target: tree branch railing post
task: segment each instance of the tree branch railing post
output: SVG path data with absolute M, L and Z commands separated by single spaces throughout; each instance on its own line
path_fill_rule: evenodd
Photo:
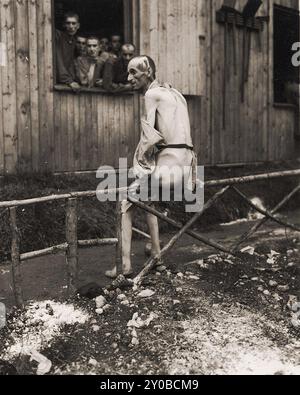
M 29 199 L 0 202 L 0 209 L 10 210 L 10 225 L 12 237 L 11 252 L 12 275 L 14 296 L 18 307 L 24 306 L 22 287 L 21 265 L 23 261 L 64 251 L 66 256 L 66 261 L 68 269 L 68 294 L 75 294 L 78 278 L 78 249 L 82 248 L 117 244 L 116 251 L 116 263 L 118 274 L 122 272 L 122 205 L 119 201 L 116 206 L 117 218 L 117 237 L 112 239 L 78 240 L 78 199 L 93 197 L 100 193 L 117 192 L 118 194 L 127 191 L 127 187 L 105 191 L 94 191 L 74 192 L 66 194 L 47 196 Z M 233 247 L 228 248 L 190 229 L 203 213 L 197 214 L 185 225 L 168 217 L 151 207 L 139 201 L 131 202 L 144 211 L 154 214 L 158 218 L 177 228 L 179 232 L 173 237 L 159 255 L 149 260 L 146 272 L 163 256 L 168 252 L 184 233 L 217 250 L 241 258 L 241 254 L 237 253 L 239 245 L 245 241 L 270 219 L 284 226 L 299 231 L 298 226 L 279 219 L 275 215 L 300 189 L 300 184 L 271 211 L 261 209 L 234 186 L 260 181 L 273 180 L 283 178 L 300 177 L 300 169 L 295 170 L 226 179 L 209 181 L 205 182 L 205 188 L 223 187 L 204 207 L 204 211 L 226 192 L 230 187 L 252 207 L 263 214 L 264 218 L 253 226 L 246 234 L 242 235 Z M 54 201 L 67 201 L 66 214 L 66 243 L 36 251 L 20 254 L 20 236 L 17 224 L 17 208 Z M 132 230 L 149 239 L 149 235 L 135 228 Z
M 247 203 L 255 209 L 263 214 L 265 216 L 260 221 L 254 224 L 252 228 L 244 233 L 235 243 L 232 247 L 232 252 L 237 251 L 240 245 L 250 238 L 251 236 L 257 232 L 260 227 L 261 227 L 270 220 L 270 219 L 280 223 L 282 225 L 293 229 L 299 231 L 299 228 L 289 223 L 284 222 L 274 218 L 274 215 L 288 203 L 292 198 L 295 195 L 300 191 L 300 184 L 295 188 L 269 213 L 261 210 L 256 206 L 240 191 L 234 186 L 233 189 L 240 197 L 247 201 Z
M 66 215 L 66 236 L 67 244 L 66 257 L 66 261 L 68 269 L 68 292 L 69 296 L 74 295 L 76 291 L 77 287 L 78 275 L 78 237 L 77 233 L 78 223 L 78 202 L 76 198 L 72 198 L 67 200 Z
M 123 230 L 122 217 L 123 219 L 122 210 L 122 202 L 117 197 L 116 210 L 116 237 L 118 241 L 116 245 L 116 251 L 115 262 L 117 271 L 117 275 L 123 274 L 123 254 L 122 241 L 123 237 L 122 236 Z
M 182 236 L 190 230 L 190 229 L 203 214 L 227 192 L 230 187 L 226 185 L 226 187 L 222 189 L 213 196 L 204 206 L 201 211 L 197 213 L 192 217 L 188 223 L 182 226 L 177 234 L 172 237 L 172 238 L 159 254 L 154 257 L 152 257 L 148 260 L 144 266 L 144 268 L 134 280 L 135 285 L 139 285 L 144 277 L 153 269 L 162 257 L 166 255 Z M 154 215 L 158 217 L 158 213 L 153 212 Z M 133 203 L 135 201 L 130 199 Z
M 12 272 L 13 288 L 16 305 L 21 308 L 24 304 L 22 289 L 22 280 L 20 264 L 21 266 L 20 254 L 20 237 L 18 228 L 17 223 L 17 207 L 12 207 L 8 210 L 10 210 L 10 225 L 12 237 L 11 250 Z

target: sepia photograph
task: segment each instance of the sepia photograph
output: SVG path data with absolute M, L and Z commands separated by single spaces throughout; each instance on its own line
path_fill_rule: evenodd
M 0 0 L 0 376 L 96 376 L 96 391 L 179 390 L 200 391 L 203 376 L 298 376 L 300 372 L 300 0 Z

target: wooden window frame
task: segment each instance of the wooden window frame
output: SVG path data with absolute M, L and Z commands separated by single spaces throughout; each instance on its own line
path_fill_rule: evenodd
M 273 47 L 273 77 L 272 82 L 273 80 L 273 96 L 272 100 L 274 109 L 275 108 L 282 109 L 287 109 L 296 111 L 297 110 L 297 106 L 296 105 L 291 103 L 281 102 L 275 100 L 275 49 L 274 40 L 275 22 L 274 18 L 276 9 L 281 9 L 291 13 L 294 14 L 298 13 L 298 14 L 300 18 L 300 12 L 299 8 L 298 10 L 294 8 L 283 6 L 284 5 L 274 3 L 273 6 L 273 39 L 272 43 Z M 300 67 L 298 72 L 300 77 Z M 300 41 L 300 36 L 299 39 Z
M 139 38 L 139 0 L 123 0 L 124 16 L 124 29 L 123 33 L 125 42 L 135 42 L 136 47 L 138 52 L 140 47 Z M 65 92 L 74 93 L 70 87 L 66 85 L 56 83 L 56 53 L 55 30 L 55 0 L 51 0 L 52 12 L 52 46 L 53 60 L 52 64 L 53 70 L 53 82 L 54 80 L 53 90 L 57 92 Z M 117 95 L 134 95 L 134 92 L 122 92 L 112 93 L 105 90 L 101 88 L 88 88 L 82 87 L 81 89 L 77 94 L 85 93 L 96 94 L 103 94 L 116 96 Z

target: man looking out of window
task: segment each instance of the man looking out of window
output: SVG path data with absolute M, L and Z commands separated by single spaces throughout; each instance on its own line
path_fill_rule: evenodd
M 110 59 L 106 62 L 104 70 L 103 83 L 104 89 L 111 92 L 130 91 L 132 90 L 132 85 L 128 81 L 128 65 L 131 59 L 135 56 L 136 50 L 135 46 L 132 44 L 124 44 L 122 47 L 121 55 L 119 59 L 115 60 L 114 59 Z
M 109 52 L 109 39 L 104 37 L 100 39 L 100 51 L 103 52 Z
M 120 55 L 122 44 L 122 37 L 119 35 L 112 35 L 111 38 L 111 48 L 110 53 L 114 55 L 117 59 Z
M 76 53 L 77 57 L 82 56 L 86 56 L 87 52 L 87 48 L 86 47 L 87 43 L 87 39 L 84 37 L 80 35 L 78 35 L 76 41 Z
M 57 83 L 65 84 L 71 87 L 73 91 L 78 91 L 80 88 L 79 84 L 75 81 L 75 69 L 74 65 L 76 44 L 76 35 L 80 27 L 79 16 L 74 13 L 70 12 L 65 15 L 63 27 L 64 27 L 64 31 L 56 30 L 56 55 L 57 77 Z
M 87 56 L 83 56 L 78 58 L 75 63 L 76 72 L 76 76 L 81 85 L 90 88 L 97 86 L 98 87 L 102 86 L 102 78 L 104 65 L 107 59 L 108 54 L 104 53 L 99 56 L 100 50 L 100 43 L 98 37 L 89 37 L 87 40 Z

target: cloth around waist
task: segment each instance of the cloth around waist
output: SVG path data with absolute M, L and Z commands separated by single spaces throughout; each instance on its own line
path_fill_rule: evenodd
M 170 144 L 166 145 L 157 145 L 157 148 L 161 151 L 167 149 L 187 149 L 193 151 L 194 151 L 194 147 L 184 144 Z

